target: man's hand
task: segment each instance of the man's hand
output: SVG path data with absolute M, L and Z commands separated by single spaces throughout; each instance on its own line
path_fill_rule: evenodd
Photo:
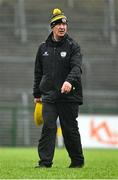
M 42 99 L 40 98 L 34 98 L 34 103 L 41 102 L 42 102 Z
M 61 93 L 66 93 L 66 94 L 70 92 L 72 88 L 72 86 L 69 82 L 65 81 L 62 86 L 61 91 Z

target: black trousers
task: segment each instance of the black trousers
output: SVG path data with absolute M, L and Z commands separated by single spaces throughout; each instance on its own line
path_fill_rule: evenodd
M 65 145 L 66 148 L 72 163 L 74 163 L 80 165 L 84 163 L 84 159 L 81 142 L 80 134 L 78 128 L 78 124 L 76 119 L 78 115 L 79 107 L 80 106 L 76 103 L 72 103 L 68 102 L 65 103 L 59 102 L 57 103 L 43 103 L 43 115 L 44 123 L 43 125 L 41 137 L 39 141 L 38 148 L 38 152 L 40 159 L 39 164 L 43 164 L 49 166 L 51 166 L 53 161 L 55 146 L 56 134 L 57 130 L 57 126 L 56 121 L 58 116 L 60 121 L 63 136 Z

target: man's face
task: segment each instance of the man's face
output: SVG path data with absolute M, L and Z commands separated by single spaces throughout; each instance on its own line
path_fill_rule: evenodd
M 63 37 L 67 31 L 67 24 L 65 23 L 59 23 L 61 24 L 56 24 L 58 25 L 54 26 L 52 30 L 53 30 L 54 37 L 59 38 Z

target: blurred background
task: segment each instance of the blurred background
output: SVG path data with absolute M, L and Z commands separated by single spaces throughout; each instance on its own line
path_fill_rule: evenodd
M 85 115 L 105 115 L 117 117 L 118 113 L 118 0 L 0 0 L 0 146 L 35 146 L 40 136 L 41 128 L 37 128 L 34 123 L 33 116 L 34 106 L 32 93 L 34 64 L 36 54 L 39 44 L 44 41 L 50 32 L 49 22 L 53 8 L 59 8 L 63 10 L 68 19 L 68 26 L 69 34 L 80 44 L 83 56 L 83 76 L 82 74 L 83 82 L 84 104 L 80 109 L 80 114 Z M 115 131 L 115 138 L 117 138 L 116 145 L 118 148 L 118 125 L 118 117 L 112 122 L 117 128 Z M 86 122 L 84 119 L 83 121 L 86 127 Z M 60 132 L 59 130 L 58 136 L 60 136 Z

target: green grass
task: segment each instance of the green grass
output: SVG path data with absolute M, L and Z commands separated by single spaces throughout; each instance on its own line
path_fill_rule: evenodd
M 0 179 L 117 179 L 118 177 L 118 150 L 92 149 L 85 149 L 84 151 L 86 162 L 85 167 L 81 169 L 69 169 L 68 166 L 70 162 L 67 153 L 64 149 L 56 149 L 55 154 L 53 167 L 48 169 L 44 168 L 40 169 L 35 169 L 34 167 L 38 160 L 37 148 L 0 148 Z

